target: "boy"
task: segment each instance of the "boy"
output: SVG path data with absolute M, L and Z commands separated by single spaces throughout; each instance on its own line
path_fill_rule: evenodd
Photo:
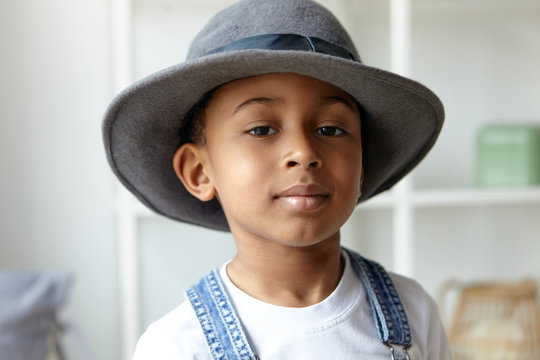
M 310 0 L 244 0 L 217 14 L 194 40 L 187 61 L 140 81 L 118 96 L 109 109 L 104 122 L 104 138 L 109 161 L 121 181 L 146 205 L 164 215 L 180 221 L 232 232 L 237 248 L 236 257 L 186 292 L 188 300 L 149 328 L 139 341 L 134 359 L 403 359 L 451 359 L 449 345 L 433 302 L 417 283 L 394 274 L 389 275 L 380 266 L 340 246 L 340 228 L 351 214 L 357 203 L 391 187 L 418 163 L 431 148 L 441 128 L 444 116 L 441 102 L 425 87 L 412 81 L 362 64 L 347 33 L 328 11 Z

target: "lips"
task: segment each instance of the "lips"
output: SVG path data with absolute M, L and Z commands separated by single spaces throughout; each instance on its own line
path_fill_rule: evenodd
M 323 187 L 317 184 L 302 184 L 293 186 L 277 194 L 274 198 L 278 203 L 286 208 L 286 209 L 297 212 L 303 212 L 314 211 L 320 208 L 326 201 L 329 197 L 328 191 Z

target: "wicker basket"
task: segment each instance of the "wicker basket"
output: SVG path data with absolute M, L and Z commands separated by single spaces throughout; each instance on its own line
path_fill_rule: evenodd
M 540 310 L 538 304 L 536 283 L 530 280 L 526 280 L 518 283 L 491 283 L 460 286 L 460 293 L 458 297 L 456 310 L 450 327 L 449 336 L 456 360 L 540 360 Z

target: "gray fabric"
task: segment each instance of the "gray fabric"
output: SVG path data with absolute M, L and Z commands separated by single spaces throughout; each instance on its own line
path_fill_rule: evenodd
M 210 20 L 203 30 L 194 38 L 186 59 L 194 59 L 202 56 L 212 50 L 243 38 L 265 34 L 295 34 L 316 37 L 323 39 L 346 49 L 358 58 L 358 54 L 348 34 L 336 18 L 323 7 L 316 3 L 303 0 L 279 0 L 275 1 L 243 1 L 235 4 L 225 9 L 219 14 Z
M 69 275 L 61 273 L 49 273 L 2 271 L 0 275 L 0 358 L 8 360 L 43 360 L 48 352 L 47 338 L 49 333 L 57 327 L 57 310 L 66 300 L 71 281 Z
M 189 51 L 188 60 L 148 76 L 118 94 L 107 110 L 103 124 L 104 143 L 109 162 L 120 181 L 146 205 L 158 213 L 177 220 L 220 230 L 229 230 L 225 217 L 218 201 L 201 202 L 186 191 L 172 168 L 172 157 L 180 142 L 180 130 L 183 117 L 204 93 L 218 85 L 237 79 L 269 73 L 292 72 L 310 76 L 338 86 L 356 98 L 365 112 L 365 137 L 363 147 L 365 177 L 360 202 L 390 188 L 419 163 L 433 145 L 442 127 L 445 111 L 438 97 L 421 84 L 397 75 L 350 60 L 313 52 L 278 50 L 242 50 L 208 55 L 204 54 L 229 42 L 256 35 L 278 33 L 294 33 L 305 36 L 315 36 L 343 47 L 356 56 L 357 52 L 348 35 L 332 14 L 311 0 L 244 0 L 218 13 L 196 37 Z

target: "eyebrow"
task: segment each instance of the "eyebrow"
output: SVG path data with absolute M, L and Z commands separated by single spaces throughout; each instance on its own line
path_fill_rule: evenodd
M 328 104 L 330 105 L 335 103 L 339 103 L 343 104 L 347 107 L 352 111 L 354 112 L 358 111 L 357 106 L 350 101 L 350 100 L 345 97 L 339 96 L 325 96 L 321 98 L 321 100 L 324 104 Z
M 279 98 L 258 97 L 256 98 L 251 98 L 243 102 L 234 109 L 233 114 L 233 115 L 241 111 L 242 110 L 246 107 L 257 104 L 268 105 L 272 105 L 278 103 L 283 102 L 283 100 Z
M 243 102 L 234 109 L 233 115 L 241 111 L 245 108 L 257 104 L 268 105 L 272 105 L 284 102 L 284 100 L 280 98 L 257 97 L 255 98 L 250 98 Z M 320 98 L 322 105 L 331 105 L 337 103 L 341 103 L 354 112 L 358 111 L 357 107 L 349 100 L 347 98 L 340 96 L 324 96 Z

